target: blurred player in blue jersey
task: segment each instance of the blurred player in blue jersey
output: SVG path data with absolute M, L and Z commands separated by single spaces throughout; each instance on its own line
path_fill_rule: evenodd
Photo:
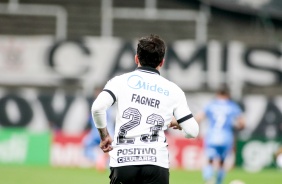
M 96 154 L 94 150 L 92 149 L 94 148 L 98 146 L 99 146 L 100 142 L 100 137 L 98 131 L 95 127 L 93 127 L 94 122 L 92 122 L 92 118 L 90 116 L 89 122 L 91 125 L 91 129 L 84 139 L 83 142 L 84 150 L 84 154 L 88 160 L 95 161 L 96 159 Z
M 197 122 L 202 122 L 206 117 L 208 121 L 208 125 L 206 133 L 204 137 L 204 143 L 205 153 L 208 159 L 208 163 L 203 169 L 203 178 L 206 183 L 213 183 L 215 174 L 216 184 L 222 184 L 226 172 L 224 168 L 224 162 L 229 153 L 232 151 L 234 142 L 234 130 L 239 130 L 243 129 L 245 125 L 245 121 L 242 115 L 242 111 L 238 104 L 231 100 L 228 89 L 224 87 L 217 91 L 215 100 L 213 100 L 205 107 L 204 112 L 199 113 L 196 117 Z M 216 159 L 219 160 L 219 166 L 216 173 L 215 169 L 214 162 Z

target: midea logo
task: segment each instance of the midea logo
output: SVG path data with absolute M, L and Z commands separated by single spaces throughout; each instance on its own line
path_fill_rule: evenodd
M 148 90 L 153 92 L 157 92 L 161 94 L 164 94 L 165 96 L 169 96 L 169 91 L 158 86 L 156 85 L 158 84 L 151 84 L 148 82 L 144 81 L 144 80 L 141 76 L 137 75 L 133 75 L 128 78 L 127 83 L 130 88 L 137 89 L 141 89 Z

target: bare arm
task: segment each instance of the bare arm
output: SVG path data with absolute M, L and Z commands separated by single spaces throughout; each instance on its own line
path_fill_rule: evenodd
M 236 119 L 236 123 L 234 127 L 238 130 L 241 130 L 245 128 L 245 120 L 243 116 L 240 116 Z
M 111 145 L 112 141 L 112 139 L 109 134 L 107 128 L 98 128 L 98 129 L 100 136 L 101 140 L 100 145 L 100 147 L 105 153 L 111 151 L 113 149 Z
M 203 112 L 198 113 L 195 117 L 195 120 L 199 123 L 201 123 L 206 117 L 205 113 Z
M 177 129 L 182 130 L 185 135 L 186 138 L 196 138 L 198 136 L 199 132 L 199 126 L 194 117 L 192 115 L 189 119 L 184 121 L 179 124 L 177 120 L 176 120 L 174 116 L 169 126 L 170 127 L 174 128 L 172 129 Z
M 182 130 L 182 129 L 175 118 L 176 117 L 173 117 L 168 127 L 170 128 Z
M 182 130 L 181 126 L 180 126 L 175 118 L 176 117 L 173 117 L 168 127 L 170 128 Z M 205 119 L 205 115 L 204 113 L 200 113 L 198 114 L 194 117 L 196 121 L 196 122 L 200 123 L 201 122 Z
M 94 102 L 91 109 L 93 118 L 94 119 L 94 123 L 98 130 L 101 138 L 100 147 L 104 152 L 108 152 L 112 150 L 113 149 L 111 145 L 112 141 L 112 139 L 109 134 L 107 128 L 106 113 L 106 109 L 108 109 L 111 105 L 113 102 L 112 98 L 108 92 L 101 92 Z

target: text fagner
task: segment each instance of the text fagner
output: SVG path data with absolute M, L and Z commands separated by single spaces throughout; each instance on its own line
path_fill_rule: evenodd
M 156 99 L 152 98 L 144 97 L 146 96 L 141 96 L 136 94 L 132 94 L 132 97 L 131 102 L 140 103 L 138 104 L 147 105 L 155 108 L 159 108 L 160 101 Z

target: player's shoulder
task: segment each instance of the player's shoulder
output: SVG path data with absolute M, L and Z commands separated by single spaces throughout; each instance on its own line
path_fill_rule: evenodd
M 206 110 L 210 110 L 217 109 L 219 105 L 220 106 L 223 106 L 224 105 L 225 107 L 226 103 L 221 103 L 223 102 L 217 99 L 212 99 L 206 104 L 205 108 Z
M 168 89 L 169 89 L 174 93 L 179 94 L 180 93 L 184 93 L 184 91 L 175 83 L 161 76 L 160 76 L 164 83 L 167 85 Z
M 231 102 L 229 102 L 231 107 L 239 109 L 241 109 L 240 105 L 238 105 L 240 104 L 232 100 L 229 101 Z
M 233 100 L 231 99 L 228 101 L 229 105 L 234 106 L 239 106 L 239 104 Z
M 134 73 L 132 72 L 128 72 L 126 73 L 125 73 L 118 75 L 115 76 L 110 79 L 109 82 L 116 82 L 121 81 L 126 79 L 126 81 L 128 77 Z
M 206 105 L 206 109 L 208 109 L 212 108 L 212 107 L 217 105 L 218 103 L 219 102 L 215 99 L 213 99 L 209 101 Z

